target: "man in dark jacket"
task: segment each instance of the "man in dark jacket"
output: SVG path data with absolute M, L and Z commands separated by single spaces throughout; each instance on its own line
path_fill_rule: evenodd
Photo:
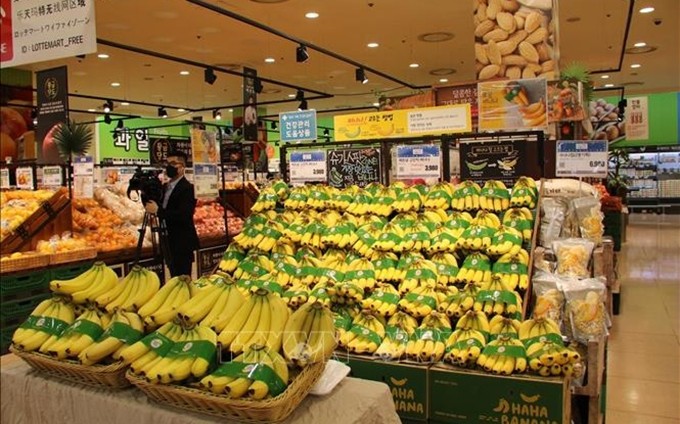
M 169 267 L 171 276 L 186 275 L 191 276 L 194 251 L 200 246 L 193 218 L 196 202 L 194 191 L 194 187 L 184 176 L 187 160 L 186 155 L 182 152 L 175 152 L 168 155 L 165 173 L 169 180 L 164 186 L 164 192 L 161 206 L 150 200 L 145 206 L 147 212 L 157 215 L 165 224 L 168 234 L 168 243 L 171 256 Z

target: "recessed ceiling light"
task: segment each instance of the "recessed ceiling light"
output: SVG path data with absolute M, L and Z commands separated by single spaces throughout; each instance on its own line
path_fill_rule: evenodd
M 582 19 L 579 17 L 570 17 L 566 19 L 566 22 L 573 23 L 578 22 Z
M 131 104 L 128 102 L 121 102 L 121 106 L 128 106 Z
M 288 98 L 295 98 L 296 96 L 296 94 L 288 94 Z
M 647 44 L 644 42 L 639 42 L 634 44 L 634 47 L 638 48 L 645 47 Z
M 177 111 L 180 112 L 184 112 L 187 111 L 183 108 L 178 108 Z
M 181 75 L 185 76 L 190 74 L 190 72 L 185 70 L 181 70 L 183 71 L 180 71 L 180 75 Z
M 418 68 L 419 66 L 419 64 L 417 63 L 412 63 L 408 66 L 411 68 Z
M 90 108 L 86 110 L 89 112 L 96 112 L 96 109 Z
M 604 86 L 605 88 L 609 88 L 614 87 L 614 84 L 608 83 L 610 84 L 605 84 Z
M 319 13 L 315 12 L 309 12 L 305 14 L 305 17 L 309 19 L 315 19 L 319 17 Z
M 379 44 L 375 42 L 371 42 L 367 44 L 367 47 L 371 48 L 375 48 L 379 47 Z
M 275 62 L 275 58 L 271 57 L 266 57 L 264 61 L 267 63 L 273 63 Z
M 641 64 L 631 64 L 630 67 L 633 68 L 640 68 L 641 66 Z
M 110 85 L 113 87 L 119 87 L 121 84 L 118 82 L 112 82 Z
M 603 75 L 602 74 L 601 79 L 608 79 L 611 77 L 608 75 Z
M 233 109 L 228 109 L 228 112 L 232 112 L 233 114 Z
M 377 107 L 381 106 L 380 105 L 380 103 L 379 102 L 376 102 L 372 103 L 372 106 Z
M 454 34 L 447 32 L 434 32 L 430 33 L 426 33 L 418 35 L 418 40 L 425 42 L 444 42 L 450 40 L 454 38 Z
M 457 72 L 456 71 L 456 70 L 452 68 L 436 68 L 438 69 L 431 70 L 429 73 L 434 76 L 440 76 L 451 75 Z
M 109 55 L 104 53 L 101 53 L 96 56 L 101 59 L 106 59 L 110 57 Z
M 643 14 L 647 14 L 655 11 L 655 8 L 653 7 L 644 7 L 639 10 L 639 12 Z
M 447 78 L 442 78 L 440 79 L 439 80 L 440 83 L 445 83 L 449 81 Z

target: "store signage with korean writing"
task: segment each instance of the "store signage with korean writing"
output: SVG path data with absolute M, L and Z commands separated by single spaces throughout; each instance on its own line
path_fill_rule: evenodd
M 479 183 L 492 179 L 502 181 L 507 185 L 512 185 L 518 176 L 527 175 L 528 164 L 536 159 L 536 152 L 527 152 L 526 140 L 503 140 L 494 142 L 460 141 L 460 171 L 462 180 L 469 179 Z
M 0 62 L 3 68 L 87 54 L 95 52 L 97 47 L 95 21 L 95 0 L 0 0 L 1 24 Z
M 94 189 L 94 164 L 92 156 L 85 156 L 83 157 L 74 158 L 73 165 L 74 197 L 79 198 L 92 198 Z
M 68 86 L 68 74 L 66 66 L 39 71 L 36 75 L 37 95 L 37 114 L 38 122 L 36 128 L 36 138 L 39 143 L 38 156 L 39 163 L 53 164 L 64 162 L 54 141 L 54 134 L 61 124 L 68 122 L 69 117 Z
M 434 178 L 439 179 L 441 175 L 441 148 L 437 145 L 404 145 L 400 146 L 396 146 L 396 177 L 400 179 L 409 178 L 421 178 L 425 179 Z
M 556 151 L 556 177 L 583 177 L 606 178 L 608 174 L 608 142 L 604 140 L 574 141 L 558 140 Z
M 227 246 L 225 245 L 222 245 L 209 248 L 201 249 L 197 252 L 198 256 L 198 274 L 201 276 L 208 275 L 212 274 L 216 267 L 219 263 L 222 257 Z
M 219 143 L 216 132 L 202 129 L 200 128 L 191 128 L 191 146 L 193 159 L 193 163 L 206 163 L 215 164 L 219 163 L 220 158 Z
M 437 135 L 445 133 L 454 133 L 471 132 L 470 105 L 459 105 L 408 110 L 397 110 L 347 115 L 338 115 L 334 117 L 335 141 L 342 141 L 390 138 L 399 137 L 429 135 Z
M 198 163 L 193 166 L 194 174 L 194 179 L 193 183 L 195 187 L 195 193 L 196 197 L 216 197 L 218 194 L 219 186 L 219 182 L 217 165 L 202 163 Z
M 284 112 L 279 114 L 280 134 L 280 139 L 282 142 L 305 141 L 317 140 L 317 123 L 316 110 L 303 110 L 305 111 Z
M 192 147 L 191 140 L 187 138 L 175 138 L 150 136 L 150 162 L 152 166 L 162 166 L 166 162 L 168 155 L 174 152 L 181 152 L 187 155 L 187 167 L 192 167 L 193 165 Z
M 626 124 L 626 140 L 649 140 L 649 124 L 648 101 L 648 97 L 644 96 L 642 97 L 634 97 L 627 100 L 628 105 L 625 112 Z
M 42 187 L 60 187 L 63 185 L 63 181 L 62 168 L 59 166 L 46 166 L 42 168 Z
M 541 78 L 533 79 L 511 80 L 501 80 L 478 83 L 479 107 L 479 131 L 527 130 L 544 128 L 548 125 L 547 94 L 546 80 Z
M 471 116 L 473 120 L 476 120 L 478 113 L 478 98 L 477 83 L 472 83 L 455 86 L 443 87 L 436 87 L 436 106 L 445 106 L 469 104 L 471 109 Z
M 15 172 L 16 184 L 17 188 L 22 189 L 31 190 L 35 189 L 34 184 L 33 172 L 33 168 L 29 167 L 18 167 Z
M 9 169 L 5 168 L 1 168 L 3 169 L 0 169 L 0 188 L 5 189 L 9 189 L 10 187 L 10 176 Z
M 376 148 L 354 148 L 352 149 L 345 149 L 329 150 L 327 153 L 327 162 L 328 184 L 333 187 L 343 188 L 348 186 L 355 185 L 363 187 L 373 182 L 381 182 L 381 165 L 380 150 Z
M 327 174 L 326 151 L 303 151 L 301 152 L 291 152 L 290 157 L 289 164 L 290 180 L 293 185 L 299 185 L 308 182 L 325 182 L 327 178 Z

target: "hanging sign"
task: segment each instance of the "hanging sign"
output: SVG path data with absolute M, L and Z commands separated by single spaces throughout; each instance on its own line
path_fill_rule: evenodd
M 478 83 L 479 125 L 479 131 L 490 131 L 527 130 L 543 128 L 548 125 L 547 94 L 546 80 L 541 78 L 512 80 L 501 80 Z
M 34 188 L 33 169 L 30 167 L 18 167 L 15 172 L 16 182 L 16 186 L 20 189 L 33 190 Z
M 244 110 L 243 123 L 244 127 L 243 132 L 243 139 L 246 141 L 258 141 L 258 127 L 257 104 L 257 86 L 259 82 L 257 78 L 257 70 L 248 67 L 244 67 L 243 72 L 243 98 Z
M 400 146 L 396 146 L 396 176 L 401 179 L 406 178 L 422 178 L 427 179 L 434 178 L 439 179 L 441 175 L 441 148 L 437 145 L 404 145 Z
M 66 65 L 37 72 L 36 76 L 37 96 L 37 115 L 38 121 L 36 129 L 36 138 L 40 147 L 38 151 L 39 163 L 59 163 L 63 162 L 53 138 L 53 134 L 61 123 L 68 122 L 69 115 L 68 88 L 68 78 Z
M 169 154 L 173 152 L 182 152 L 187 155 L 187 167 L 192 167 L 193 163 L 192 144 L 190 139 L 184 138 L 178 138 L 158 137 L 150 136 L 150 162 L 152 166 L 160 166 L 164 165 Z
M 42 187 L 60 187 L 63 185 L 63 181 L 62 170 L 60 166 L 46 166 L 42 168 Z
M 5 168 L 1 168 L 3 169 L 0 169 L 0 188 L 3 189 L 9 189 L 10 187 L 10 176 L 9 169 Z
M 279 114 L 280 132 L 280 138 L 281 142 L 305 141 L 317 140 L 317 121 L 316 110 L 303 110 L 305 111 L 284 112 Z
M 0 47 L 0 64 L 5 68 L 92 53 L 96 51 L 95 0 L 70 0 L 66 1 L 44 0 L 0 0 L 1 21 L 0 28 L 2 37 Z
M 453 133 L 471 132 L 470 104 L 439 107 L 414 109 L 408 110 L 396 110 L 347 115 L 339 115 L 334 117 L 335 140 L 338 141 L 375 139 Z
M 507 185 L 512 185 L 518 176 L 527 175 L 529 161 L 533 161 L 536 155 L 526 151 L 527 140 L 502 140 L 497 142 L 461 142 L 459 147 L 460 153 L 460 173 L 462 181 L 469 179 L 479 183 L 492 179 L 502 181 Z
M 193 164 L 203 163 L 215 164 L 219 163 L 219 149 L 216 131 L 209 131 L 198 128 L 191 128 L 191 145 L 193 160 Z
M 326 151 L 306 151 L 304 152 L 291 152 L 290 157 L 289 164 L 290 180 L 293 185 L 300 185 L 309 182 L 325 182 L 327 179 L 327 172 Z
M 77 198 L 93 198 L 94 184 L 94 164 L 92 156 L 85 156 L 83 157 L 74 158 L 73 166 L 74 196 Z
M 605 178 L 608 176 L 608 142 L 604 140 L 574 141 L 558 140 L 556 151 L 556 177 L 582 177 Z
M 628 99 L 628 106 L 625 113 L 626 123 L 626 140 L 649 140 L 649 124 L 648 101 L 648 97 L 644 96 L 642 97 L 634 97 Z
M 216 165 L 203 163 L 194 164 L 193 171 L 194 169 L 194 178 L 193 185 L 194 183 L 196 197 L 211 197 L 209 198 L 217 197 L 219 188 L 218 170 Z
M 327 153 L 327 162 L 328 184 L 333 187 L 343 188 L 348 186 L 355 185 L 363 187 L 373 182 L 380 182 L 381 178 L 381 167 L 380 152 L 377 148 L 353 149 L 345 149 L 329 150 Z

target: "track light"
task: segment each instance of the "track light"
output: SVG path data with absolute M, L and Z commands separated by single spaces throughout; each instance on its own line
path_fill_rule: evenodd
M 365 70 L 361 67 L 356 69 L 355 74 L 355 80 L 361 82 L 362 84 L 366 84 L 368 82 L 368 78 L 366 77 Z
M 104 117 L 104 122 L 107 124 L 111 124 L 112 120 L 110 115 L 107 112 Z
M 301 44 L 296 48 L 296 60 L 298 63 L 302 63 L 306 62 L 309 58 L 309 54 L 305 45 Z
M 216 109 L 212 113 L 213 118 L 216 120 L 221 120 L 222 118 L 221 111 Z
M 216 81 L 217 77 L 214 72 L 213 68 L 206 68 L 204 71 L 204 82 L 205 82 L 211 85 Z
M 298 90 L 295 97 L 295 100 L 300 101 L 304 100 L 305 96 L 304 91 L 300 90 Z
M 258 94 L 262 93 L 263 89 L 263 86 L 260 79 L 259 78 L 255 78 L 254 83 L 254 89 L 257 94 Z
M 276 121 L 272 121 L 271 124 L 271 128 L 272 130 L 276 130 L 278 127 L 277 128 L 277 123 Z
M 303 99 L 300 103 L 298 107 L 298 110 L 307 110 L 308 108 L 308 104 L 307 100 Z
M 325 128 L 323 132 L 324 137 L 325 136 L 329 136 L 330 134 L 330 130 L 327 128 Z
M 121 119 L 118 121 L 117 128 L 122 130 L 123 128 L 124 130 L 124 123 L 122 119 Z
M 108 100 L 104 103 L 103 108 L 104 112 L 106 113 L 110 113 L 114 108 L 113 101 L 109 100 Z
M 158 116 L 162 118 L 167 118 L 168 116 L 168 114 L 164 107 L 159 107 L 158 110 Z

